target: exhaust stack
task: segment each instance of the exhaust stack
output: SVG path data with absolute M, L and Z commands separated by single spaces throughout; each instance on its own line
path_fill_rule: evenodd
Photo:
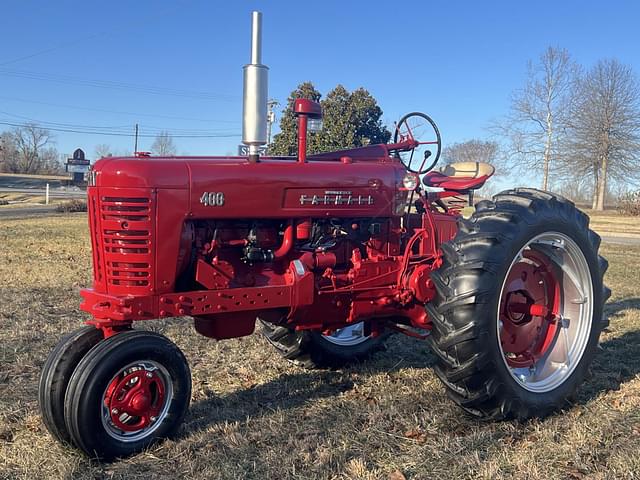
M 268 67 L 262 64 L 262 13 L 253 10 L 252 17 L 251 52 L 250 64 L 245 65 L 243 69 L 244 76 L 243 87 L 243 128 L 242 143 L 249 147 L 249 162 L 257 162 L 259 155 L 259 147 L 267 143 L 267 119 L 268 83 Z

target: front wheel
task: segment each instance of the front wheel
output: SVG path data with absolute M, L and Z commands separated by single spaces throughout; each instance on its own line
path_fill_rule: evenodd
M 102 331 L 92 326 L 84 326 L 63 337 L 50 353 L 43 367 L 40 378 L 38 393 L 39 404 L 43 421 L 48 431 L 60 442 L 70 444 L 71 438 L 65 424 L 64 413 L 64 399 L 69 381 L 76 367 L 83 357 L 98 343 L 103 339 Z
M 158 440 L 173 434 L 181 424 L 189 404 L 191 391 L 191 378 L 187 361 L 178 347 L 165 337 L 156 333 L 144 331 L 128 331 L 114 336 L 100 343 L 89 352 L 77 366 L 69 383 L 65 400 L 65 414 L 66 426 L 75 445 L 89 455 L 104 460 L 109 460 L 138 452 Z
M 532 189 L 517 189 L 500 193 L 491 201 L 479 202 L 473 217 L 459 222 L 460 231 L 451 242 L 442 246 L 443 266 L 431 275 L 438 292 L 436 299 L 426 308 L 434 324 L 430 343 L 439 360 L 435 371 L 447 388 L 450 397 L 472 415 L 483 418 L 526 418 L 546 415 L 566 405 L 582 382 L 595 353 L 600 333 L 605 324 L 602 318 L 603 305 L 609 294 L 602 281 L 607 265 L 606 260 L 598 255 L 600 238 L 588 228 L 589 219 L 570 202 L 559 196 Z

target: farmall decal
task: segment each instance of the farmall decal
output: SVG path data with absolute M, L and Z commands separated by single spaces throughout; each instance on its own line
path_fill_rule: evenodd
M 321 206 L 336 205 L 374 205 L 374 198 L 370 195 L 354 195 L 349 191 L 333 191 L 329 190 L 324 192 L 324 195 L 308 195 L 304 194 L 300 195 L 300 205 L 317 205 Z

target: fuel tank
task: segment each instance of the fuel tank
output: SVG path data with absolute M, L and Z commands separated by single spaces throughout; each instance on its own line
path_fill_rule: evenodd
M 245 157 L 134 157 L 110 157 L 99 160 L 93 165 L 92 180 L 96 187 L 187 190 L 188 206 L 185 216 L 193 219 L 204 218 L 284 218 L 307 217 L 386 217 L 402 214 L 406 193 L 400 190 L 405 171 L 401 164 L 391 157 L 367 160 L 342 156 L 343 160 L 322 157 L 301 163 L 291 158 L 262 157 L 259 163 L 249 163 Z

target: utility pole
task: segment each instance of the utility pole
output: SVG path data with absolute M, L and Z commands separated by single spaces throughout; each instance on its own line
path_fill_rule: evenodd
M 280 104 L 277 100 L 272 99 L 267 102 L 268 109 L 267 118 L 267 135 L 268 139 L 267 146 L 271 143 L 271 137 L 272 125 L 275 121 L 275 115 L 274 108 Z
M 136 156 L 138 149 L 138 123 L 136 123 L 135 126 L 135 132 L 134 151 L 134 156 Z

